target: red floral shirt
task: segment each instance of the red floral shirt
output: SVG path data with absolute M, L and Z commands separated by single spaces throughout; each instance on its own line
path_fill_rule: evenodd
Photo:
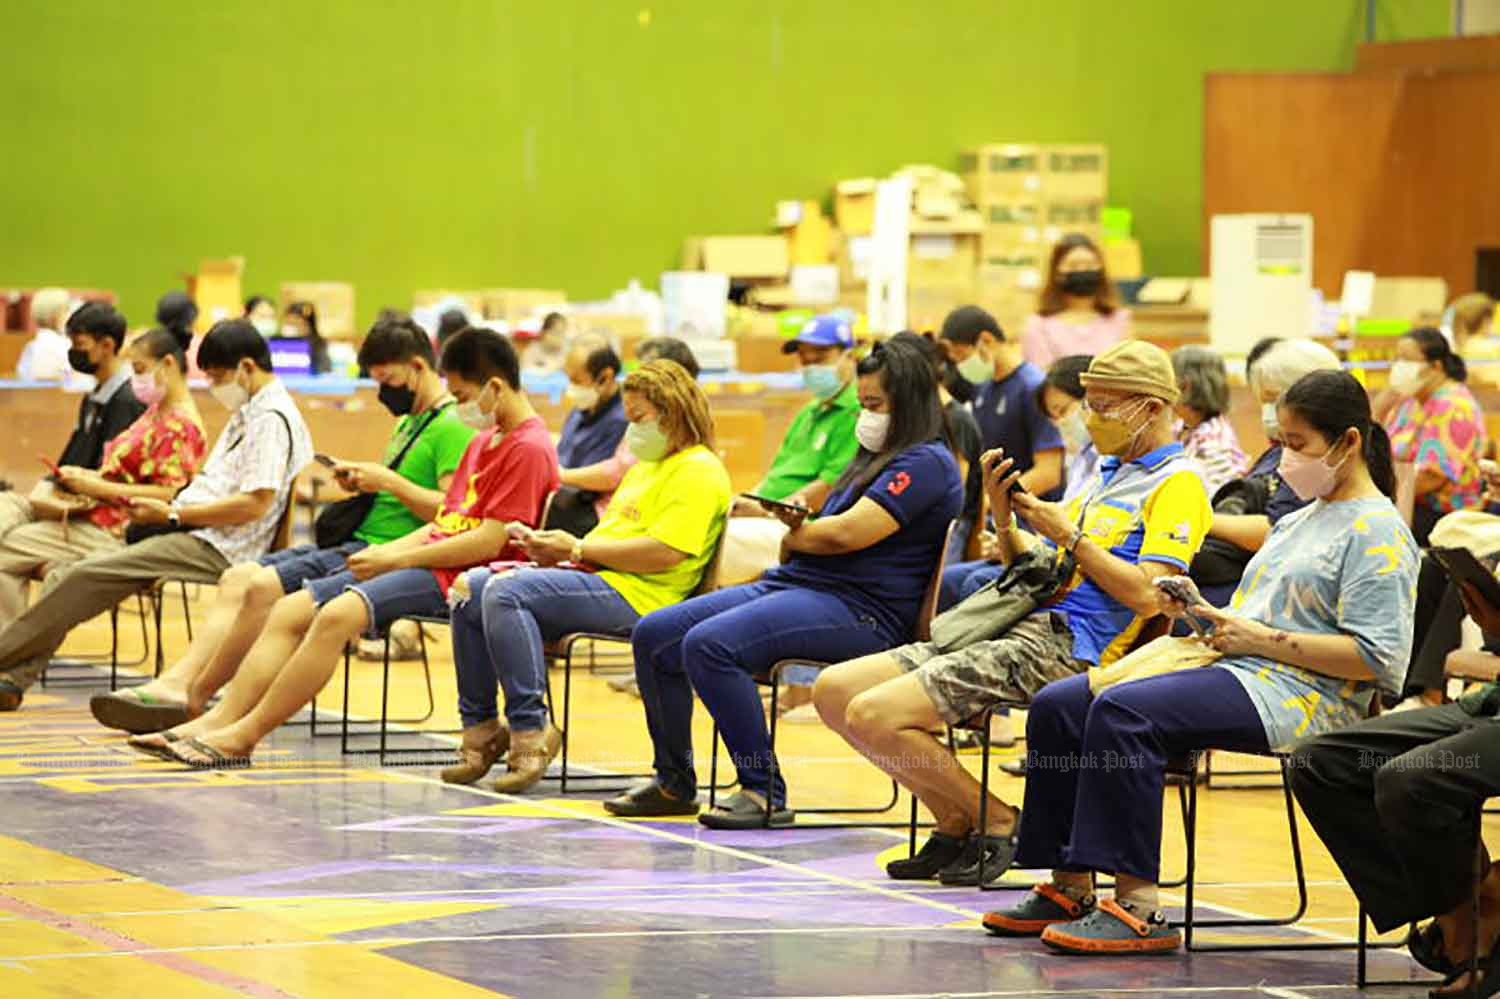
M 179 488 L 192 479 L 206 454 L 206 442 L 202 430 L 194 423 L 175 411 L 163 411 L 159 403 L 152 406 L 124 431 L 107 443 L 99 472 L 104 479 L 121 484 L 147 484 Z M 124 510 L 110 504 L 99 504 L 87 514 L 91 522 L 105 530 L 117 531 L 129 520 Z

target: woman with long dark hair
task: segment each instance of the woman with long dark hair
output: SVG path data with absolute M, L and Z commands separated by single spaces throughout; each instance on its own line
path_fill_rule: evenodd
M 1027 318 L 1022 332 L 1021 341 L 1025 359 L 1045 370 L 1061 357 L 1080 354 L 1099 354 L 1131 335 L 1130 311 L 1120 306 L 1101 251 L 1091 238 L 1078 233 L 1071 233 L 1062 237 L 1054 246 L 1050 257 L 1046 282 L 1040 294 L 1037 312 Z
M 1417 550 L 1391 499 L 1395 485 L 1389 443 L 1360 384 L 1344 371 L 1317 371 L 1288 388 L 1278 404 L 1282 477 L 1310 505 L 1279 520 L 1247 569 L 1229 610 L 1163 597 L 1168 614 L 1195 617 L 1210 633 L 1203 639 L 1164 639 L 1114 668 L 1052 682 L 1033 699 L 1027 725 L 1028 750 L 1039 761 L 1076 760 L 1077 765 L 1028 767 L 1017 866 L 1053 869 L 1053 877 L 1009 909 L 987 914 L 983 925 L 996 936 L 1038 936 L 1054 950 L 1075 954 L 1162 952 L 1179 946 L 1179 934 L 1167 925 L 1157 898 L 1164 766 L 1168 757 L 1206 748 L 1261 752 L 1353 724 L 1366 716 L 1377 690 L 1395 691 L 1409 655 Z M 1094 871 L 1115 873 L 1114 898 L 1095 900 Z
M 296 301 L 287 306 L 278 336 L 287 339 L 304 339 L 308 341 L 313 374 L 329 373 L 331 365 L 326 342 L 319 332 L 316 308 L 310 301 Z
M 691 720 L 694 689 L 716 721 L 737 768 L 741 790 L 698 818 L 711 828 L 753 828 L 764 824 L 768 797 L 774 826 L 792 823 L 785 786 L 772 761 L 764 711 L 753 677 L 792 657 L 831 661 L 869 654 L 910 640 L 925 587 L 941 554 L 948 525 L 962 511 L 963 485 L 955 458 L 944 439 L 944 420 L 932 367 L 920 349 L 899 340 L 879 346 L 856 366 L 861 413 L 855 430 L 861 447 L 814 520 L 800 510 L 779 513 L 790 529 L 783 544 L 784 562 L 755 582 L 698 597 L 648 615 L 637 624 L 633 636 L 636 673 L 655 750 L 655 780 L 605 804 L 610 813 L 630 816 L 695 814 L 698 810 L 691 744 Z
M 1438 329 L 1426 327 L 1412 330 L 1399 338 L 1390 374 L 1390 390 L 1396 401 L 1385 421 L 1397 462 L 1414 464 L 1416 476 L 1412 526 L 1419 543 L 1425 545 L 1433 527 L 1447 513 L 1482 505 L 1483 479 L 1477 463 L 1484 455 L 1488 444 L 1482 409 L 1466 384 L 1467 366 Z

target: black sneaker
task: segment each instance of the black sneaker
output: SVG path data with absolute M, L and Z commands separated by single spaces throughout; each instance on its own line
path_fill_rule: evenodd
M 1020 826 L 1020 810 L 1017 810 L 1015 829 L 1011 834 L 1004 836 L 975 834 L 969 837 L 960 856 L 939 872 L 938 877 L 941 884 L 948 886 L 980 886 L 980 879 L 981 859 L 984 873 L 983 884 L 988 885 L 998 881 L 1013 865 L 1018 846 L 1018 833 Z
M 613 815 L 623 817 L 689 816 L 698 814 L 699 806 L 696 797 L 686 799 L 676 798 L 667 794 L 656 781 L 652 780 L 603 803 L 604 810 Z
M 898 880 L 933 880 L 939 872 L 959 858 L 967 841 L 968 836 L 953 836 L 939 832 L 933 832 L 922 846 L 914 855 L 889 862 L 886 866 L 886 872 L 890 878 Z

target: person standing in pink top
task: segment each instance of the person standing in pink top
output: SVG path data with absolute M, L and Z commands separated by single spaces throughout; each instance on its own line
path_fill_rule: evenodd
M 1073 233 L 1063 237 L 1053 248 L 1046 284 L 1041 292 L 1038 311 L 1027 318 L 1021 337 L 1024 359 L 1045 370 L 1058 358 L 1077 354 L 1098 355 L 1132 334 L 1130 310 L 1119 307 L 1102 255 L 1095 243 L 1083 234 Z

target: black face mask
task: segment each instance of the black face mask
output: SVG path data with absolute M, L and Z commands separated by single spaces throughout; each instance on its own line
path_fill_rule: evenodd
M 414 390 L 405 386 L 395 386 L 382 384 L 378 391 L 378 399 L 393 415 L 400 417 L 411 413 L 415 405 L 416 394 Z
M 99 365 L 90 359 L 87 351 L 79 348 L 73 348 L 68 351 L 68 359 L 71 367 L 76 371 L 83 374 L 91 375 L 98 371 Z
M 1064 292 L 1071 295 L 1092 295 L 1098 292 L 1102 284 L 1103 276 L 1101 271 L 1096 269 L 1067 272 L 1061 275 L 1061 287 Z

